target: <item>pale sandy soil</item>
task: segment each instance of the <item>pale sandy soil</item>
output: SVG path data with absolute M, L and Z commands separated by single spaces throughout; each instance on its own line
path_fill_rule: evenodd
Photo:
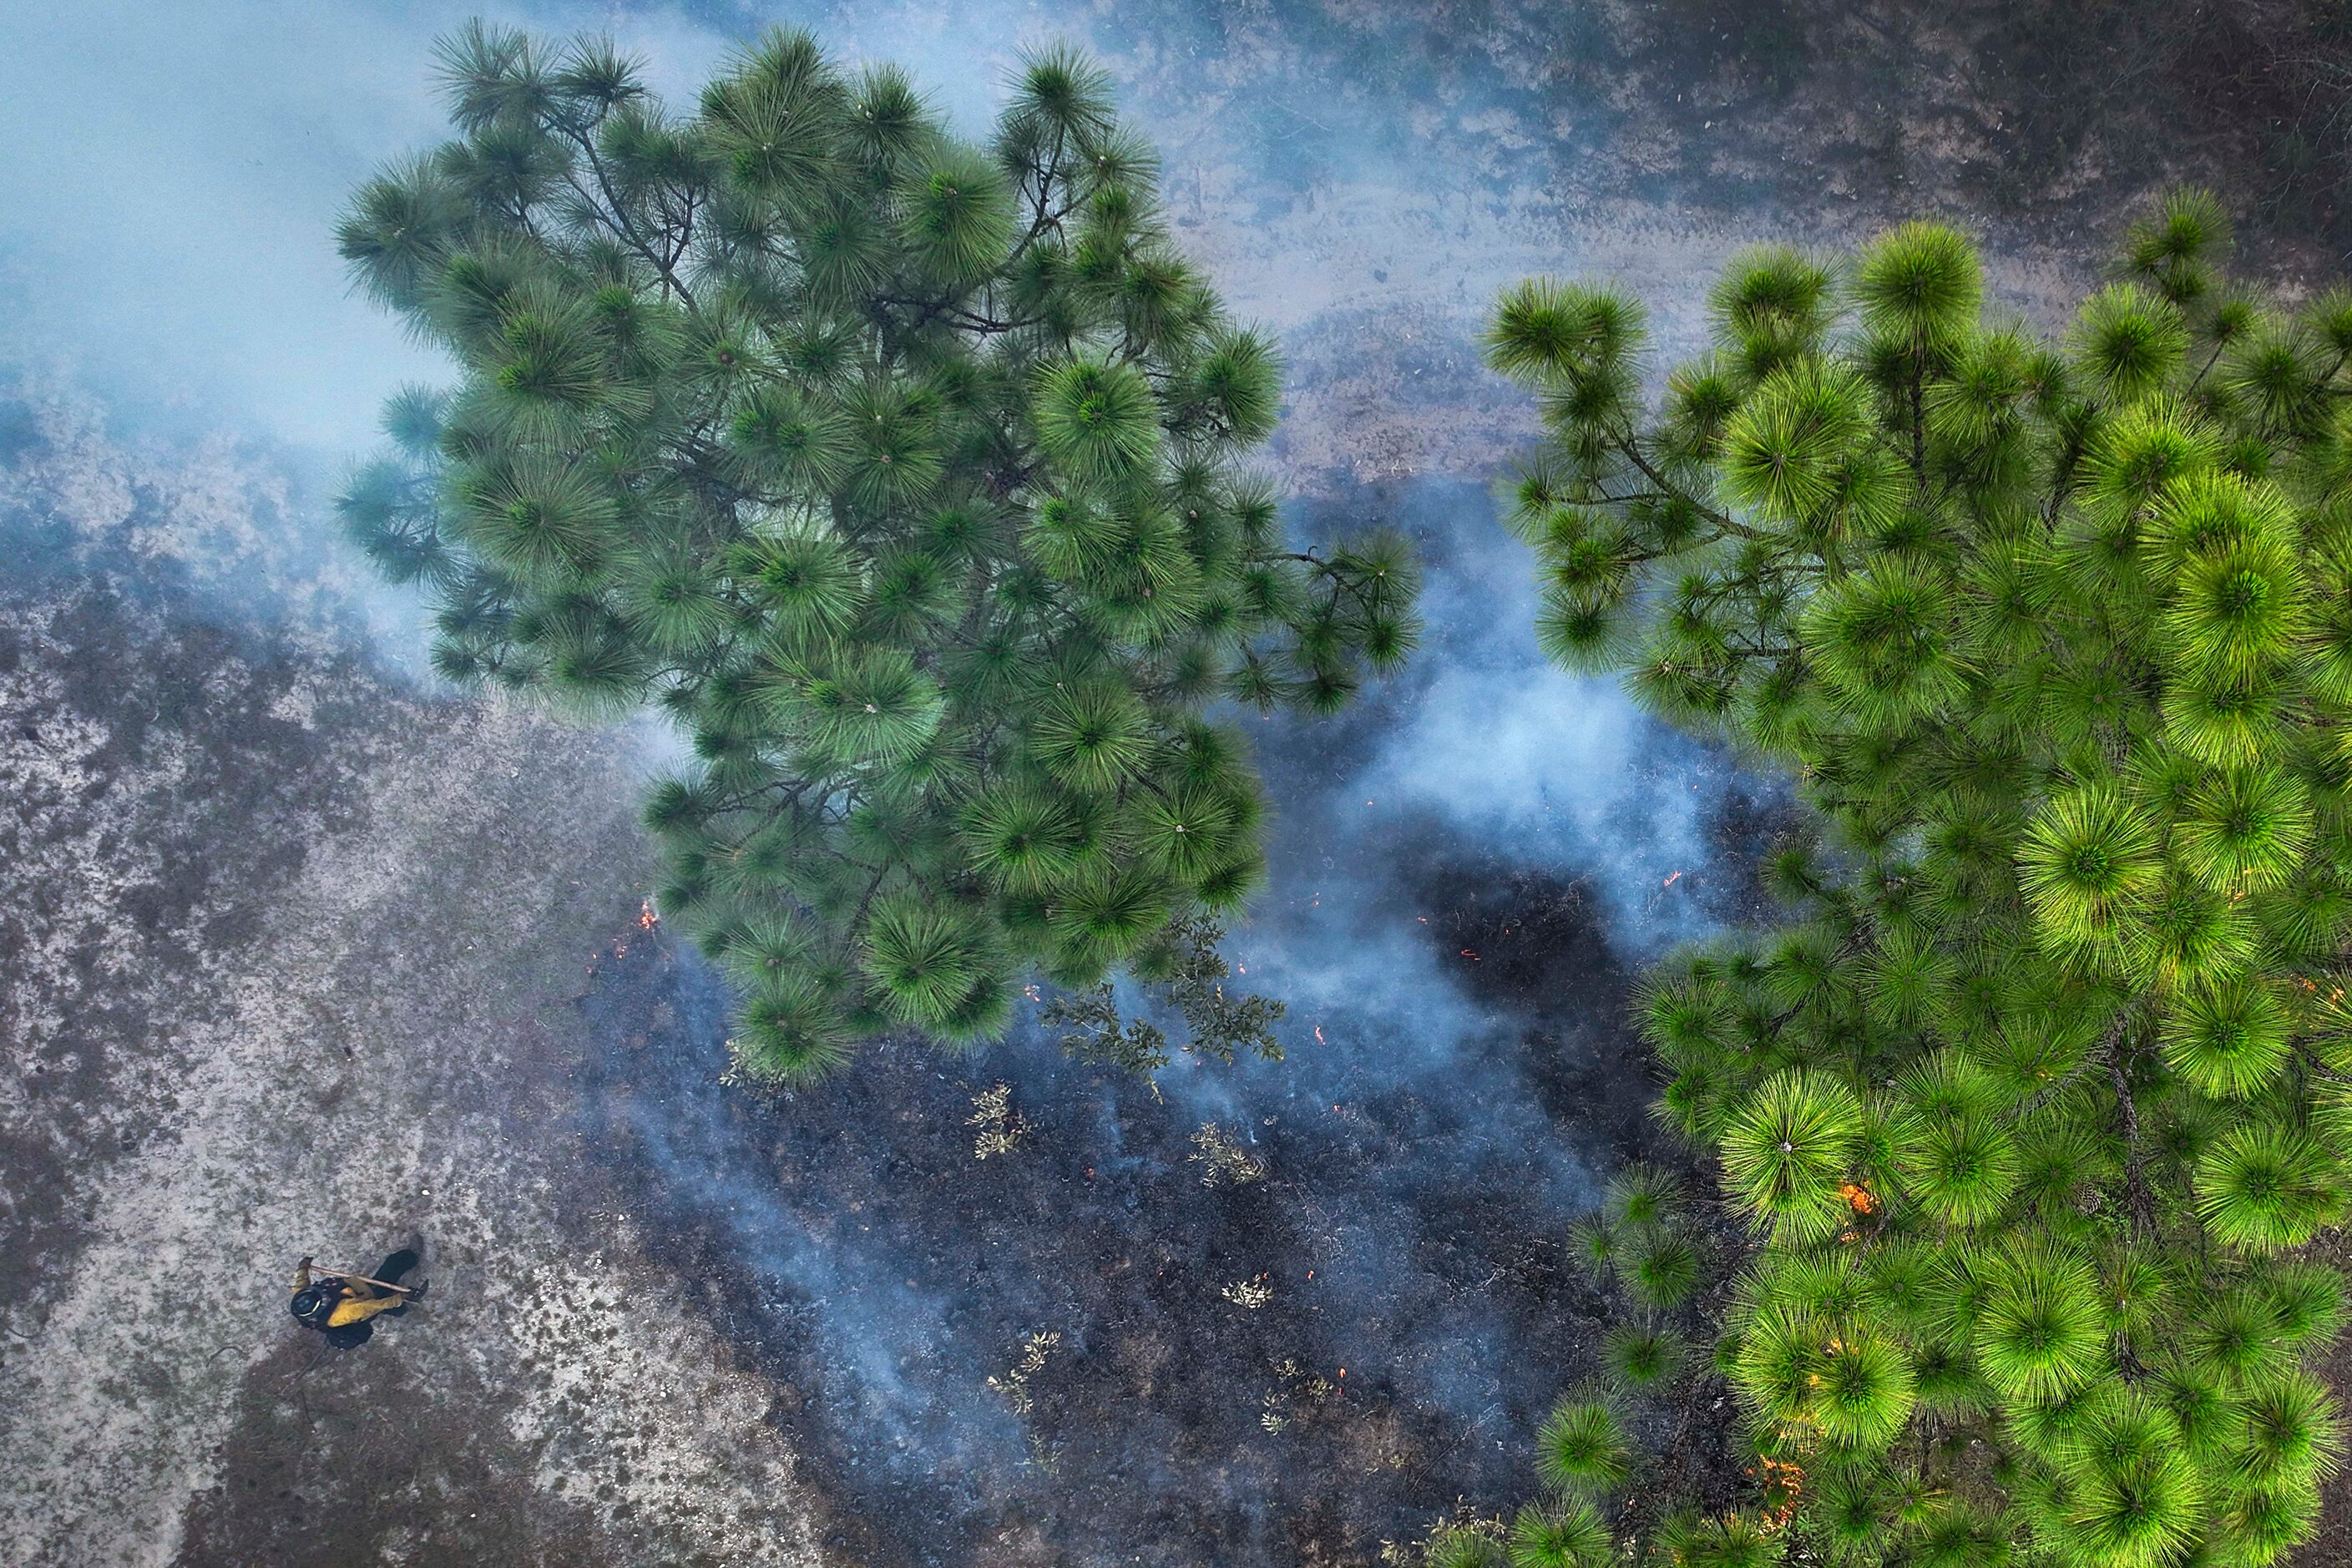
M 221 545 L 255 514 L 257 474 L 217 452 L 174 469 L 146 467 L 52 411 L 39 452 L 10 477 L 11 506 L 69 519 L 83 551 L 125 591 L 83 583 L 0 605 L 0 774 L 13 805 L 0 837 L 0 900 L 11 912 L 0 1004 L 8 1062 L 0 1094 L 9 1250 L 0 1371 L 0 1536 L 13 1563 L 320 1562 L 331 1540 L 377 1561 L 813 1561 L 787 1454 L 760 1426 L 769 1395 L 679 1303 L 672 1283 L 636 1267 L 626 1225 L 593 1251 L 550 1217 L 580 1150 L 564 1136 L 564 1082 L 582 1048 L 564 1010 L 598 951 L 641 935 L 626 746 L 505 709 L 426 705 L 368 671 L 327 627 L 217 634 L 222 606 L 154 586 L 173 555 L 200 549 L 205 580 L 268 570 L 264 552 Z M 424 1233 L 437 1295 L 355 1352 L 326 1353 L 285 1316 L 283 1276 L 302 1251 L 365 1267 L 413 1232 Z M 301 1546 L 270 1558 L 242 1492 L 300 1497 Z

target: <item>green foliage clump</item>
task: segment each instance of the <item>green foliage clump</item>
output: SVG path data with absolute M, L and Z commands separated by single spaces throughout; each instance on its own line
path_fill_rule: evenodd
M 1793 776 L 1809 826 L 1767 869 L 1787 920 L 1680 954 L 1647 977 L 1639 1018 L 1666 1079 L 1659 1117 L 1721 1176 L 1713 1229 L 1747 1237 L 1717 1322 L 1717 1355 L 1764 1497 L 1742 1510 L 1670 1513 L 1626 1548 L 1666 1561 L 2067 1564 L 2094 1568 L 2269 1564 L 2305 1535 L 2344 1447 L 2338 1410 L 2310 1365 L 2344 1321 L 2343 1281 L 2293 1251 L 2343 1218 L 2352 1186 L 2352 1015 L 2345 1007 L 2352 862 L 2352 308 L 2339 292 L 2293 311 L 2221 280 L 2228 228 L 2212 197 L 2183 194 L 2133 232 L 2122 269 L 2054 343 L 1990 310 L 1974 247 L 1948 226 L 1911 223 L 1833 263 L 1776 247 L 1738 258 L 1714 292 L 1714 343 L 1646 399 L 1640 310 L 1614 289 L 1530 281 L 1505 296 L 1489 339 L 1492 363 L 1540 396 L 1550 439 L 1517 477 L 1507 510 L 1541 573 L 1543 645 L 1571 668 L 1622 670 L 1644 706 Z M 1572 1397 L 1538 1437 L 1537 1470 L 1554 1491 L 1663 1486 L 1607 1406 Z M 1608 1213 L 1579 1232 L 1579 1255 L 1640 1282 L 1643 1256 Z M 1639 1320 L 1606 1343 L 1621 1384 L 1648 1374 Z M 1688 1272 L 1652 1262 L 1659 1310 Z
M 1001 1033 L 1024 966 L 1075 988 L 1181 942 L 1181 922 L 1236 909 L 1263 879 L 1259 784 L 1237 731 L 1205 715 L 1219 702 L 1329 712 L 1414 646 L 1414 562 L 1393 537 L 1294 552 L 1267 482 L 1245 466 L 1279 412 L 1274 345 L 1231 318 L 1156 213 L 1152 151 L 1116 121 L 1101 72 L 1059 49 L 1029 59 L 985 143 L 958 141 L 898 69 L 844 70 L 799 31 L 777 31 L 730 62 L 684 114 L 665 109 L 607 44 L 553 47 L 477 24 L 441 46 L 444 89 L 458 138 L 383 171 L 355 192 L 338 235 L 359 286 L 463 366 L 454 393 L 403 392 L 386 411 L 396 451 L 358 475 L 340 508 L 348 531 L 388 578 L 422 585 L 435 604 L 434 666 L 451 681 L 525 692 L 594 720 L 656 708 L 688 736 L 693 761 L 653 790 L 645 815 L 667 853 L 660 909 L 689 928 L 742 990 L 737 1051 L 752 1073 L 797 1080 L 837 1066 L 859 1038 L 898 1028 L 956 1043 Z

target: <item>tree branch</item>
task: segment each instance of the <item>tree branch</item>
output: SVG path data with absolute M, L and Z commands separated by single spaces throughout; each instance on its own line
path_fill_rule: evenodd
M 2143 1155 L 2140 1145 L 2140 1122 L 2119 1047 L 2125 1031 L 2120 1026 L 2113 1031 L 2105 1054 L 2127 1150 L 2125 1183 L 2126 1204 L 2136 1237 L 2144 1239 L 2153 1237 L 2157 1227 L 2153 1201 L 2145 1178 Z

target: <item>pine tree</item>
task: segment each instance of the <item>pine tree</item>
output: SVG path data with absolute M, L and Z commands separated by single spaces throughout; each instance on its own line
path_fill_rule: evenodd
M 1263 877 L 1261 791 L 1244 743 L 1218 705 L 1329 712 L 1414 646 L 1414 563 L 1393 537 L 1298 552 L 1286 543 L 1273 489 L 1246 462 L 1275 425 L 1281 390 L 1275 346 L 1231 318 L 1156 213 L 1153 152 L 1114 118 L 1103 73 L 1063 49 L 1030 58 L 986 143 L 958 141 L 898 69 L 843 70 L 801 31 L 777 31 L 729 64 L 684 115 L 666 110 L 606 42 L 555 47 L 476 24 L 439 46 L 443 85 L 457 138 L 385 170 L 356 191 L 338 234 L 359 286 L 463 366 L 453 392 L 403 391 L 385 410 L 394 451 L 359 474 L 340 505 L 346 529 L 386 576 L 432 597 L 435 668 L 453 682 L 522 691 L 593 721 L 656 709 L 689 739 L 693 762 L 654 789 L 645 813 L 667 856 L 660 911 L 686 924 L 741 990 L 738 1055 L 754 1074 L 800 1080 L 839 1065 L 860 1038 L 899 1028 L 953 1044 L 1000 1034 L 1024 968 L 1083 989 L 1119 966 L 1150 981 L 1200 967 L 1186 933 L 1244 903 Z
M 1640 309 L 1615 289 L 1531 280 L 1504 297 L 1489 339 L 1490 363 L 1539 396 L 1549 438 L 1508 489 L 1507 515 L 1542 574 L 1542 645 L 1571 668 L 1620 670 L 1645 707 L 1793 778 L 1806 826 L 1766 868 L 1787 918 L 1678 954 L 1647 977 L 1638 1017 L 1665 1080 L 1657 1113 L 1718 1178 L 1696 1228 L 1740 1237 L 1714 1331 L 1748 1453 L 1779 1490 L 1731 1515 L 1612 1513 L 1625 1547 L 1669 1563 L 1802 1561 L 2125 1568 L 2272 1563 L 2305 1534 L 2344 1446 L 2336 1402 L 2310 1368 L 2344 1321 L 2343 1281 L 2290 1253 L 2342 1217 L 2352 1184 L 2352 1013 L 2345 1005 L 2352 870 L 2352 291 L 2330 291 L 2293 310 L 2221 277 L 2228 226 L 2214 197 L 2183 192 L 2134 228 L 2116 271 L 2055 343 L 1990 308 L 1973 246 L 1948 226 L 1908 223 L 1834 262 L 1775 247 L 1738 257 L 1713 292 L 1713 344 L 1648 395 Z M 1602 1405 L 1573 1395 L 1537 1440 L 1537 1472 L 1553 1489 L 1660 1485 Z M 1668 1308 L 1691 1269 L 1628 1237 L 1621 1190 L 1572 1249 Z M 1622 1385 L 1647 1326 L 1630 1319 L 1606 1347 Z

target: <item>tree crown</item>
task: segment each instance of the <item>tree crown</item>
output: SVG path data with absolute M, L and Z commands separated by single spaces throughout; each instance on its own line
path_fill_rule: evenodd
M 1811 1561 L 2103 1564 L 2268 1563 L 2305 1534 L 2343 1447 L 2332 1397 L 2305 1364 L 2342 1322 L 2341 1281 L 2286 1255 L 2342 1215 L 2352 1172 L 2352 1039 L 2343 1002 L 2352 854 L 2352 296 L 2332 292 L 2293 312 L 2221 279 L 2228 227 L 2211 196 L 2186 193 L 2134 229 L 2119 270 L 2056 342 L 1989 310 L 1975 247 L 1948 226 L 1909 223 L 1833 262 L 1776 247 L 1738 257 L 1715 289 L 1712 346 L 1646 397 L 1640 310 L 1614 289 L 1531 280 L 1504 296 L 1488 338 L 1491 363 L 1540 398 L 1549 438 L 1512 484 L 1506 516 L 1537 556 L 1546 649 L 1575 668 L 1621 669 L 1642 703 L 1795 776 L 1806 826 L 1768 868 L 1789 919 L 1685 952 L 1648 977 L 1638 1016 L 1666 1078 L 1658 1114 L 1717 1173 L 1719 1204 L 1638 1215 L 1623 1192 L 1580 1235 L 1578 1250 L 1654 1312 L 1686 1300 L 1687 1251 L 1708 1252 L 1723 1285 L 1675 1320 L 1718 1346 L 1671 1385 L 1694 1401 L 1727 1380 L 1764 1499 L 1750 1508 L 1632 1459 L 1633 1534 L 1674 1563 L 1760 1563 L 1803 1541 Z M 1540 1474 L 1617 1489 L 1561 1443 L 1601 1405 L 1574 1394 L 1538 1446 Z M 1660 1506 L 1659 1493 L 1707 1501 L 1715 1518 Z M 1622 1351 L 1611 1398 L 1635 1388 Z
M 357 475 L 340 508 L 349 531 L 388 577 L 422 584 L 435 604 L 434 666 L 450 680 L 527 691 L 591 719 L 654 706 L 677 721 L 693 755 L 646 804 L 667 858 L 660 909 L 688 922 L 743 991 L 738 1054 L 753 1073 L 794 1079 L 833 1068 L 859 1037 L 900 1027 L 953 1043 L 1000 1033 L 1023 965 L 1080 986 L 1125 963 L 1148 978 L 1184 971 L 1206 918 L 1237 908 L 1262 879 L 1260 791 L 1244 742 L 1217 704 L 1330 711 L 1414 646 L 1414 563 L 1395 538 L 1293 550 L 1268 482 L 1246 465 L 1278 413 L 1279 363 L 1270 340 L 1234 321 L 1158 216 L 1151 149 L 1116 121 L 1103 73 L 1066 49 L 1028 58 L 984 143 L 953 137 L 895 68 L 843 71 L 802 31 L 778 30 L 736 58 L 681 115 L 659 103 L 610 44 L 587 38 L 559 47 L 477 23 L 438 49 L 455 140 L 390 167 L 355 192 L 338 235 L 359 285 L 462 365 L 454 392 L 403 391 L 385 411 L 394 452 Z

